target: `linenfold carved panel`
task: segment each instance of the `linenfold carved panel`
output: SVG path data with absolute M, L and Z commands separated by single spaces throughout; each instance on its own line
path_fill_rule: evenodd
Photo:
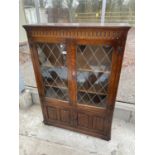
M 47 112 L 49 119 L 53 120 L 57 120 L 57 109 L 53 107 L 48 107 L 47 110 Z
M 29 32 L 29 36 L 34 37 L 44 37 L 61 38 L 68 38 L 83 39 L 81 38 L 88 39 L 95 39 L 93 38 L 100 39 L 105 39 L 112 40 L 119 39 L 123 33 L 122 31 L 114 30 L 104 30 L 100 29 L 91 31 L 88 29 L 89 30 L 77 29 L 79 30 L 73 29 L 71 30 L 67 29 L 62 30 L 56 29 L 48 30 L 44 29 L 46 30 L 30 30 Z

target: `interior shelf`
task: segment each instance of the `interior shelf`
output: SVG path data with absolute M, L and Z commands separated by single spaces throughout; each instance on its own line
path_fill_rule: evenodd
M 63 67 L 68 67 L 65 65 L 59 65 L 51 64 L 43 63 L 45 64 L 41 64 L 42 69 L 43 67 L 52 68 L 58 67 L 62 68 Z
M 90 90 L 78 89 L 78 92 L 88 93 L 93 94 L 106 95 L 108 94 L 103 92 L 98 92 Z
M 47 84 L 43 85 L 46 87 L 50 87 L 62 89 L 69 89 L 66 87 L 61 85 L 57 85 L 51 84 L 53 85 Z
M 87 67 L 89 68 L 84 67 L 86 68 L 77 68 L 77 72 L 78 71 L 82 72 L 80 71 L 86 72 L 97 72 L 95 73 L 100 72 L 102 72 L 106 74 L 110 74 L 110 69 L 107 70 L 103 69 L 98 68 L 100 67 L 96 67 L 92 68 L 94 67 L 91 68 Z M 51 68 L 56 68 L 54 67 L 59 68 L 67 67 L 68 66 L 58 65 L 54 65 L 50 64 L 52 65 L 48 64 L 42 64 L 41 67 L 44 68 L 44 67 Z
M 88 90 L 82 89 L 78 89 L 78 92 L 88 93 L 93 94 L 106 95 L 108 94 L 104 92 L 94 91 L 90 89 Z M 69 89 L 61 84 L 56 84 L 58 85 L 54 84 L 45 84 L 45 87 L 50 87 L 62 89 Z
M 110 74 L 110 70 L 103 70 L 96 67 L 96 69 L 86 68 L 78 68 L 77 71 L 83 72 L 81 71 L 86 72 L 90 72 L 103 73 Z
M 81 90 L 79 90 L 77 94 L 78 94 L 78 96 L 77 100 L 79 104 L 83 104 L 92 105 L 104 107 L 105 106 L 105 102 L 104 102 L 106 98 L 107 95 L 103 93 L 93 92 Z M 51 88 L 51 85 L 47 85 L 45 86 L 46 88 L 46 96 L 49 97 L 59 99 L 68 100 L 69 96 L 68 97 L 68 92 L 66 87 L 60 87 L 52 86 Z

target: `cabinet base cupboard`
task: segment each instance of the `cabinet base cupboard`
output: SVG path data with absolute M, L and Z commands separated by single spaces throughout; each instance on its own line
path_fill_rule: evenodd
M 120 74 L 124 51 L 127 34 L 130 27 L 126 25 L 120 24 L 115 25 L 113 24 L 48 24 L 46 25 L 23 25 L 27 33 L 36 80 L 41 103 L 44 122 L 45 124 L 63 128 L 98 137 L 108 140 L 111 140 L 111 129 L 113 113 L 114 109 L 117 90 Z

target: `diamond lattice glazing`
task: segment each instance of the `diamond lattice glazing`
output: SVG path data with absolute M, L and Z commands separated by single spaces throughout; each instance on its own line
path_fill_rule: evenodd
M 105 106 L 106 97 L 107 97 L 108 82 L 109 74 L 110 76 L 111 66 L 112 54 L 113 48 L 110 46 L 100 46 L 81 45 L 77 46 L 77 71 L 77 97 L 78 103 L 88 104 L 98 106 Z
M 66 48 L 64 44 L 49 44 L 46 43 L 42 44 L 37 44 L 38 53 L 39 57 L 39 61 L 41 66 L 41 71 L 44 83 L 45 91 L 46 96 L 49 97 L 64 100 L 68 100 L 68 93 L 67 86 L 68 88 L 67 80 L 67 76 L 66 57 Z

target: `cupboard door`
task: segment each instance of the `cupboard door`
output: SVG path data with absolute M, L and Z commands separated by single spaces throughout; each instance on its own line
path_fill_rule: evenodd
M 38 54 L 40 66 L 41 74 L 43 80 L 44 92 L 45 97 L 66 101 L 69 101 L 68 86 L 67 66 L 66 61 L 67 53 L 66 49 L 66 45 L 63 43 L 37 43 L 36 47 L 37 47 Z
M 99 107 L 106 107 L 108 91 L 109 79 L 111 73 L 111 69 L 113 48 L 111 45 L 92 45 L 86 44 L 88 45 L 77 45 L 76 48 L 76 58 L 77 78 L 77 103 L 87 105 Z
M 57 124 L 72 125 L 71 118 L 71 109 L 69 108 L 58 107 L 52 106 L 46 106 L 47 118 L 48 121 L 51 122 L 56 122 Z

